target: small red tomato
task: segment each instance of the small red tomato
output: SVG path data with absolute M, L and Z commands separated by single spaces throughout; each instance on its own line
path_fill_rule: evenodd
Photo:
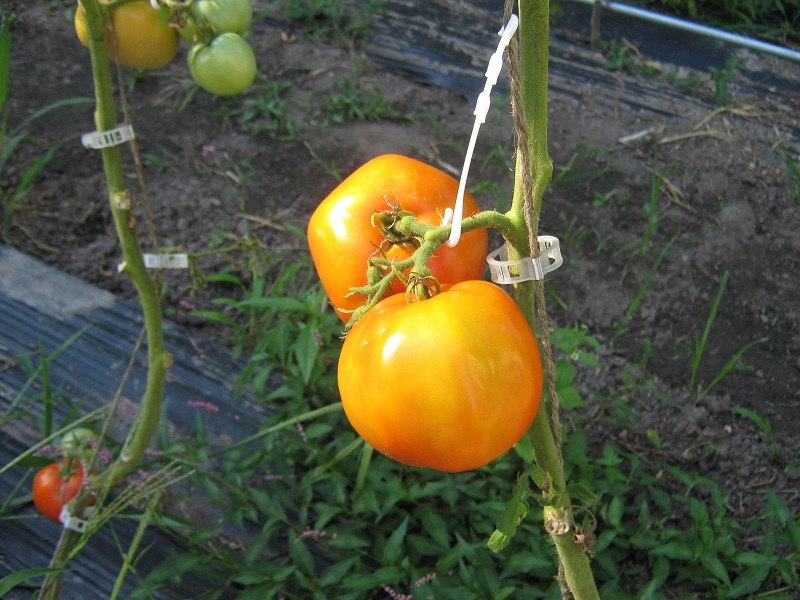
M 33 498 L 36 508 L 44 515 L 55 522 L 59 522 L 59 518 L 62 508 L 77 495 L 83 482 L 83 467 L 75 460 L 69 468 L 67 461 L 60 461 L 43 467 L 36 473 L 33 483 Z

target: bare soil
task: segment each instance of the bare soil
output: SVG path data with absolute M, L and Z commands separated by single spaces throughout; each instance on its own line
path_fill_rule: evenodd
M 554 29 L 561 70 L 552 72 L 550 146 L 557 173 L 569 173 L 546 196 L 540 231 L 560 238 L 566 262 L 549 282 L 551 321 L 558 326 L 580 325 L 602 342 L 601 368 L 582 367 L 579 376 L 599 448 L 607 438 L 717 480 L 736 514 L 753 515 L 769 488 L 778 491 L 797 511 L 800 470 L 786 467 L 798 451 L 796 432 L 800 425 L 800 323 L 797 270 L 800 265 L 800 185 L 781 158 L 782 148 L 800 165 L 800 98 L 796 90 L 756 85 L 742 75 L 730 82 L 728 108 L 715 111 L 713 83 L 707 74 L 661 64 L 655 77 L 632 70 L 604 71 L 605 58 L 589 48 L 582 36 Z M 271 21 L 256 23 L 252 40 L 261 68 L 256 88 L 236 100 L 222 100 L 200 91 L 186 101 L 190 89 L 184 49 L 165 70 L 134 79 L 127 73 L 125 93 L 141 153 L 149 203 L 160 246 L 205 251 L 220 232 L 255 236 L 277 258 L 307 252 L 301 240 L 285 229 L 287 222 L 303 229 L 315 205 L 347 174 L 372 157 L 388 151 L 413 156 L 455 173 L 472 126 L 473 99 L 403 77 L 347 49 L 305 39 L 301 33 Z M 99 156 L 81 146 L 78 136 L 93 129 L 93 107 L 88 104 L 54 111 L 31 128 L 35 141 L 23 145 L 0 176 L 4 189 L 17 184 L 26 166 L 48 146 L 63 144 L 30 192 L 11 214 L 8 243 L 56 267 L 124 297 L 134 297 L 131 285 L 116 270 L 120 255 L 109 211 Z M 15 18 L 9 104 L 12 126 L 52 101 L 92 94 L 88 53 L 75 38 L 69 18 L 70 2 L 11 3 Z M 506 107 L 499 102 L 482 134 L 471 182 L 481 205 L 489 209 L 508 199 L 511 185 L 512 128 Z M 414 119 L 325 123 L 324 101 L 337 93 L 337 80 L 354 80 L 365 94 L 383 95 L 394 110 Z M 221 334 L 188 313 L 234 291 L 217 285 L 194 290 L 187 275 L 170 273 L 165 303 L 173 320 L 216 337 Z M 696 385 L 707 388 L 741 347 L 758 340 L 743 356 L 738 367 L 701 398 L 690 387 L 692 353 L 706 326 L 712 303 L 725 273 L 729 276 L 696 377 Z M 279 97 L 285 104 L 283 125 L 258 117 L 243 123 L 243 111 L 277 82 L 289 82 Z M 739 60 L 751 73 L 762 72 L 800 83 L 800 65 L 743 51 Z M 640 421 L 636 430 L 613 430 L 599 417 L 615 410 L 610 399 L 621 395 Z M 151 250 L 134 162 L 125 157 L 144 247 Z M 752 411 L 771 423 L 771 432 L 733 411 L 738 406 Z M 200 259 L 200 269 L 211 274 L 228 263 L 223 256 Z M 686 90 L 669 83 L 667 73 L 700 82 Z M 571 78 L 569 68 L 577 66 L 596 77 Z M 655 225 L 649 228 L 645 213 L 653 198 Z

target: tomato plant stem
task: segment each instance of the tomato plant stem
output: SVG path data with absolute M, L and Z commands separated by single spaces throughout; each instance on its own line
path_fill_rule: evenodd
M 549 0 L 518 0 L 519 34 L 518 43 L 510 46 L 513 110 L 515 115 L 517 146 L 517 161 L 512 205 L 507 215 L 512 226 L 505 233 L 509 249 L 509 259 L 538 255 L 537 234 L 543 196 L 551 181 L 552 165 L 547 146 L 548 110 L 549 12 Z M 587 554 L 574 540 L 574 525 L 568 497 L 560 448 L 560 433 L 557 412 L 553 405 L 553 398 L 548 398 L 547 409 L 539 411 L 529 432 L 536 464 L 549 475 L 551 482 L 550 490 L 543 490 L 546 498 L 555 503 L 544 508 L 545 524 L 555 543 L 565 582 L 576 600 L 599 599 Z M 537 329 L 536 310 L 545 311 L 544 305 L 536 306 L 543 299 L 542 282 L 523 282 L 512 287 L 512 294 L 524 313 L 533 330 Z M 549 334 L 545 327 L 538 327 L 540 339 L 546 342 Z M 542 343 L 543 349 L 549 348 L 549 343 Z M 550 356 L 543 356 L 544 360 L 551 360 Z
M 159 286 L 146 270 L 140 246 L 134 231 L 131 215 L 132 200 L 126 188 L 118 146 L 100 149 L 106 179 L 110 205 L 123 256 L 120 272 L 127 274 L 136 288 L 141 302 L 147 335 L 148 369 L 146 386 L 141 402 L 139 417 L 117 461 L 104 473 L 98 476 L 95 486 L 101 482 L 109 486 L 120 479 L 135 466 L 144 453 L 159 422 L 166 372 L 172 359 L 164 346 Z M 98 132 L 115 128 L 117 116 L 114 104 L 110 63 L 105 40 L 105 31 L 108 13 L 98 0 L 79 0 L 85 16 L 96 98 L 95 124 Z M 73 531 L 64 529 L 50 565 L 57 569 L 65 564 L 79 535 Z M 57 598 L 59 594 L 61 571 L 48 574 L 40 594 L 41 599 Z M 72 507 L 74 512 L 81 512 L 88 501 L 88 494 L 81 494 Z

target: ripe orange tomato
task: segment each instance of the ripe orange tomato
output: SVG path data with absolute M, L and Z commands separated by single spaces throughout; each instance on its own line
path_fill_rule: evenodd
M 375 449 L 401 463 L 448 472 L 459 472 L 484 466 L 511 448 L 527 431 L 537 412 L 542 394 L 543 376 L 537 342 L 520 309 L 501 288 L 485 281 L 475 280 L 455 284 L 429 299 L 408 304 L 403 294 L 388 296 L 363 315 L 346 336 L 338 363 L 338 384 L 345 413 L 356 431 Z
M 67 461 L 60 461 L 41 468 L 34 477 L 32 492 L 35 506 L 41 513 L 53 521 L 58 522 L 62 508 L 77 495 L 83 482 L 83 469 L 79 462 L 75 461 L 70 469 L 67 469 Z
M 439 170 L 419 161 L 392 153 L 374 158 L 355 171 L 326 197 L 312 215 L 307 230 L 310 251 L 324 289 L 341 319 L 347 323 L 351 312 L 365 302 L 363 296 L 347 296 L 352 288 L 366 285 L 367 262 L 370 257 L 377 254 L 384 237 L 380 227 L 371 225 L 373 212 L 388 210 L 392 204 L 412 213 L 422 222 L 439 226 L 446 208 L 453 208 L 458 188 L 458 181 Z M 481 278 L 486 264 L 488 233 L 482 229 L 465 233 L 455 247 L 442 246 L 427 263 L 433 275 L 443 284 Z M 386 247 L 385 242 L 382 247 L 388 256 L 398 260 L 409 257 L 414 248 L 408 243 Z M 470 194 L 466 192 L 464 200 L 464 216 L 468 217 L 480 211 L 478 205 Z M 398 284 L 390 292 L 403 290 Z
M 154 10 L 148 0 L 140 0 L 119 6 L 112 11 L 111 18 L 113 25 L 114 37 L 110 36 L 111 24 L 107 28 L 106 43 L 110 57 L 125 66 L 142 69 L 158 69 L 169 63 L 176 55 L 180 39 L 178 32 L 169 25 L 169 11 L 165 9 Z M 78 5 L 74 22 L 77 36 L 83 45 L 88 47 L 88 36 L 83 9 Z

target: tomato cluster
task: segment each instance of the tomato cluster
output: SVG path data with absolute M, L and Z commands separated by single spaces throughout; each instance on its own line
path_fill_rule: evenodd
M 193 5 L 185 27 L 180 30 L 181 36 L 192 45 L 188 55 L 188 64 L 192 77 L 199 86 L 215 95 L 226 96 L 238 94 L 249 88 L 254 80 L 257 69 L 256 59 L 252 49 L 248 43 L 242 36 L 250 26 L 252 15 L 251 0 L 198 0 Z
M 179 7 L 173 11 L 166 7 L 155 9 L 149 0 L 136 0 L 116 7 L 111 12 L 106 33 L 106 43 L 110 57 L 121 65 L 142 69 L 158 69 L 167 65 L 176 55 L 181 37 L 191 45 L 187 58 L 191 76 L 199 86 L 216 95 L 226 96 L 241 93 L 251 86 L 257 71 L 256 59 L 251 47 L 242 36 L 249 29 L 252 18 L 251 0 L 197 0 L 188 8 Z M 83 9 L 79 4 L 74 19 L 77 36 L 84 45 L 88 47 L 88 34 Z
M 540 404 L 543 378 L 537 342 L 521 310 L 501 288 L 482 279 L 489 237 L 483 228 L 466 232 L 456 246 L 440 245 L 426 265 L 436 282 L 431 298 L 402 294 L 403 286 L 389 286 L 385 296 L 358 319 L 345 338 L 338 366 L 338 385 L 345 412 L 356 431 L 377 450 L 401 463 L 453 473 L 481 467 L 510 449 L 530 427 Z M 348 322 L 352 311 L 365 302 L 364 294 L 350 294 L 351 288 L 362 288 L 368 283 L 367 264 L 378 256 L 384 265 L 410 258 L 421 242 L 391 235 L 374 215 L 413 213 L 420 223 L 440 227 L 445 210 L 454 204 L 459 182 L 441 171 L 418 161 L 397 155 L 383 155 L 368 162 L 340 184 L 314 211 L 307 228 L 309 248 L 323 286 L 339 317 Z M 480 210 L 469 193 L 465 198 L 464 217 L 472 216 Z M 410 286 L 419 286 L 407 271 L 397 281 L 408 280 Z

